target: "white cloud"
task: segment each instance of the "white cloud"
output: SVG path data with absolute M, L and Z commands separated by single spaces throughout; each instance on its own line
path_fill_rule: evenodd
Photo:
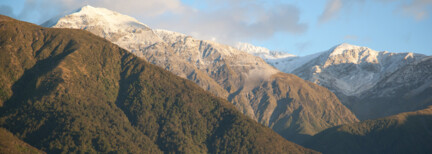
M 252 3 L 247 3 L 240 6 L 226 8 L 210 11 L 202 11 L 173 16 L 173 20 L 166 20 L 159 22 L 159 27 L 163 27 L 167 29 L 172 29 L 182 31 L 190 34 L 190 32 L 196 32 L 196 37 L 207 39 L 214 37 L 225 43 L 233 43 L 239 41 L 246 41 L 249 39 L 266 39 L 273 36 L 275 33 L 280 32 L 292 34 L 301 34 L 307 30 L 307 24 L 300 22 L 300 12 L 294 5 L 280 4 L 268 8 Z

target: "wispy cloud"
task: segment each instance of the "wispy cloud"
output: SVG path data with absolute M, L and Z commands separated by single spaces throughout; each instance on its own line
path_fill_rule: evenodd
M 406 15 L 408 15 L 414 17 L 414 19 L 418 20 L 422 20 L 428 17 L 431 11 L 432 7 L 432 0 L 412 0 L 411 2 L 401 6 L 401 11 Z
M 341 0 L 328 0 L 325 8 L 323 12 L 319 18 L 319 22 L 322 23 L 326 22 L 335 17 L 336 17 L 342 8 L 343 6 L 343 1 Z
M 423 20 L 428 17 L 432 11 L 432 0 L 371 0 L 369 1 L 373 1 L 385 3 L 397 3 L 398 7 L 396 7 L 395 12 L 398 13 L 411 17 L 412 17 L 416 20 L 420 21 Z M 335 18 L 336 18 L 341 14 L 342 10 L 349 10 L 345 8 L 347 8 L 351 6 L 352 5 L 360 5 L 367 0 L 328 0 L 323 12 L 321 14 L 318 19 L 319 24 L 320 23 L 325 23 Z
M 207 3 L 208 6 L 212 6 L 207 10 L 197 9 L 186 6 L 187 9 L 182 12 L 171 14 L 162 18 L 148 18 L 144 20 L 156 23 L 154 27 L 158 27 L 183 32 L 202 39 L 208 39 L 230 44 L 240 41 L 259 40 L 270 38 L 276 33 L 281 32 L 294 35 L 305 33 L 309 25 L 300 22 L 300 10 L 294 5 L 273 2 L 268 5 L 262 5 L 262 3 L 257 1 L 243 0 L 233 0 L 235 1 L 222 0 L 218 1 L 214 0 L 208 0 L 201 3 Z
M 324 10 L 319 17 L 318 20 L 319 23 L 325 23 L 333 19 L 338 17 L 342 11 L 343 10 L 348 11 L 345 13 L 349 13 L 349 8 L 350 8 L 354 5 L 362 5 L 367 0 L 327 0 L 327 3 L 324 9 Z M 382 1 L 390 1 L 388 0 L 379 0 Z
M 220 41 L 226 43 L 232 43 L 238 41 L 242 41 L 246 39 L 266 39 L 278 32 L 282 32 L 290 34 L 301 34 L 306 31 L 308 26 L 304 23 L 300 23 L 299 19 L 300 11 L 293 5 L 282 4 L 268 8 L 254 4 L 245 4 L 247 5 L 236 7 L 229 7 L 212 11 L 197 11 L 186 14 L 181 14 L 173 15 L 172 19 L 155 22 L 158 23 L 158 27 L 164 27 L 162 28 L 184 31 L 185 29 L 187 33 L 193 34 L 198 37 L 206 39 L 210 39 L 214 37 Z
M 432 0 L 408 0 L 410 1 L 402 0 L 376 0 L 378 1 L 386 3 L 398 3 L 398 7 L 396 8 L 394 12 L 402 14 L 413 18 L 418 21 L 424 20 L 425 19 L 430 16 L 430 14 L 432 11 Z
M 358 36 L 354 35 L 346 35 L 344 38 L 344 40 L 348 40 L 357 41 L 359 40 Z

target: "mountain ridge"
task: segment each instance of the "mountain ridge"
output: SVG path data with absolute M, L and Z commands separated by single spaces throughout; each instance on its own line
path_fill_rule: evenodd
M 418 63 L 429 57 L 428 56 L 414 53 L 393 53 L 386 51 L 376 51 L 366 47 L 357 46 L 344 43 L 333 47 L 326 51 L 302 57 L 291 57 L 275 59 L 265 59 L 268 63 L 285 72 L 295 74 L 304 79 L 326 87 L 336 94 L 343 104 L 350 108 L 356 115 L 360 119 L 373 119 L 399 113 L 421 109 L 419 104 L 432 104 L 431 98 L 420 96 L 428 92 L 426 87 L 431 85 L 432 79 L 425 78 L 420 80 L 419 76 L 429 76 L 423 72 L 428 72 L 431 68 L 419 66 L 415 66 L 423 71 L 410 71 L 414 74 L 404 73 L 396 73 L 401 72 L 407 67 L 411 65 L 420 65 L 429 66 L 428 62 Z M 414 94 L 410 99 L 399 97 L 405 94 L 402 92 L 396 94 L 395 91 L 403 91 L 408 92 L 413 91 L 417 89 L 415 93 L 425 100 L 416 99 Z M 411 83 L 422 88 L 419 89 L 414 86 L 406 86 Z M 399 89 L 400 85 L 405 85 L 405 89 Z M 389 79 L 399 79 L 394 82 Z M 389 83 L 385 87 L 383 83 Z M 418 105 L 413 102 L 420 102 Z
M 19 138 L 33 146 L 49 153 L 69 152 L 74 153 L 164 153 L 172 152 L 197 153 L 259 153 L 270 151 L 277 153 L 317 153 L 286 140 L 274 132 L 239 113 L 232 104 L 205 91 L 190 81 L 180 78 L 165 70 L 149 63 L 112 43 L 84 30 L 44 28 L 36 25 L 15 20 L 4 16 L 0 16 L 0 56 L 0 79 L 1 87 L 0 126 L 10 131 Z
M 340 103 L 336 96 L 326 89 L 312 84 L 294 76 L 280 72 L 260 58 L 226 45 L 211 41 L 199 40 L 178 33 L 165 30 L 150 30 L 154 33 L 134 33 L 133 31 L 125 33 L 118 33 L 114 31 L 99 31 L 100 29 L 110 30 L 100 26 L 110 27 L 110 25 L 97 25 L 98 21 L 83 23 L 82 15 L 70 14 L 59 20 L 54 27 L 61 28 L 71 28 L 90 27 L 84 29 L 109 40 L 151 63 L 170 71 L 179 76 L 195 82 L 202 88 L 211 92 L 217 96 L 227 99 L 237 107 L 241 112 L 267 126 L 274 128 L 281 134 L 291 134 L 283 136 L 291 140 L 302 140 L 302 137 L 292 137 L 298 134 L 310 136 L 325 128 L 345 123 L 349 123 L 358 121 L 356 117 L 344 106 Z M 158 37 L 158 39 L 145 39 L 151 41 L 136 44 L 135 35 L 142 37 Z M 298 94 L 284 89 L 288 88 L 299 90 Z M 120 36 L 117 40 L 111 36 Z M 292 117 L 293 113 L 300 114 Z M 83 16 L 89 18 L 94 18 L 90 16 Z M 306 117 L 313 119 L 308 121 Z M 282 112 L 276 110 L 286 110 Z M 303 112 L 293 112 L 295 110 Z M 324 112 L 327 110 L 332 112 Z M 77 25 L 68 24 L 73 23 Z

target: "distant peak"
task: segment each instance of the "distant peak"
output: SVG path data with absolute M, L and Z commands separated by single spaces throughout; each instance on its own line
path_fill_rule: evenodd
M 295 57 L 295 55 L 289 54 L 284 52 L 274 51 L 270 51 L 269 49 L 262 47 L 253 45 L 253 44 L 243 42 L 239 42 L 233 47 L 239 50 L 265 59 L 273 59 L 291 57 Z
M 87 4 L 88 5 L 85 5 L 81 8 L 91 8 L 89 9 L 94 8 L 96 8 L 92 6 Z
M 85 11 L 94 10 L 100 9 L 101 8 L 97 8 L 90 5 L 85 5 L 75 10 L 73 13 L 81 12 Z
M 106 28 L 106 30 L 112 31 L 121 30 L 126 28 L 131 27 L 146 29 L 150 29 L 148 26 L 140 22 L 134 18 L 105 8 L 95 7 L 89 5 L 85 5 L 71 13 L 65 15 L 61 15 L 48 21 L 41 25 L 48 27 L 52 27 L 58 24 L 59 22 L 65 24 L 71 24 L 78 28 L 83 25 L 88 26 L 88 25 L 99 26 Z
M 346 43 L 342 43 L 338 46 L 357 46 L 352 44 Z
M 345 52 L 343 51 L 358 49 L 362 48 L 362 47 L 354 45 L 352 45 L 347 43 L 344 43 L 340 44 L 334 47 L 329 50 L 331 54 L 329 55 L 332 56 L 342 54 Z
M 337 49 L 351 49 L 360 48 L 360 46 L 358 46 L 346 43 L 342 43 L 338 45 L 334 48 Z
M 239 49 L 239 50 L 247 52 L 253 54 L 263 53 L 264 54 L 269 54 L 270 52 L 270 50 L 266 48 L 258 46 L 253 45 L 249 43 L 241 42 L 237 42 L 235 46 L 235 48 Z
M 107 15 L 112 14 L 118 14 L 117 12 L 104 8 L 95 7 L 88 5 L 86 5 L 82 7 L 77 10 L 76 13 L 84 13 L 89 14 L 93 13 L 94 15 L 94 13 Z

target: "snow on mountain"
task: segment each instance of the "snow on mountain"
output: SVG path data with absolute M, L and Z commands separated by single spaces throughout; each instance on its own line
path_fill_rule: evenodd
M 86 6 L 76 12 L 48 22 L 56 24 L 51 27 L 66 28 L 77 28 L 87 30 L 112 42 L 142 58 L 179 76 L 190 80 L 217 96 L 224 98 L 233 103 L 239 111 L 265 125 L 269 126 L 286 138 L 298 141 L 303 140 L 305 136 L 310 136 L 326 128 L 346 123 L 357 122 L 357 118 L 344 106 L 340 102 L 335 95 L 325 88 L 303 80 L 293 75 L 280 72 L 261 58 L 227 45 L 205 40 L 198 40 L 184 34 L 165 30 L 153 30 L 134 19 L 106 9 Z M 266 51 L 261 52 L 271 58 L 291 57 L 292 55 Z
M 162 39 L 166 42 L 170 44 L 183 40 L 187 37 L 189 37 L 185 34 L 184 34 L 167 30 L 161 29 L 154 29 L 153 31 Z
M 379 52 L 366 47 L 362 47 L 346 44 L 341 44 L 321 54 L 316 58 L 312 59 L 303 65 L 294 69 L 290 73 L 296 74 L 300 77 L 324 86 L 338 93 L 341 93 L 348 96 L 357 96 L 371 88 L 379 81 L 396 70 L 408 64 L 418 60 L 424 57 L 424 55 L 411 53 L 392 53 L 385 51 Z
M 105 24 L 109 24 L 103 28 L 114 30 L 120 30 L 122 27 L 127 26 L 140 27 L 144 29 L 150 29 L 148 26 L 129 16 L 123 15 L 114 11 L 109 10 L 104 8 L 98 8 L 87 5 L 75 11 L 69 15 L 65 15 L 62 17 L 50 20 L 42 25 L 47 26 L 53 26 L 59 24 L 72 24 L 69 26 L 76 26 L 81 28 L 85 27 L 80 27 L 80 23 L 91 22 L 97 21 L 99 25 Z M 80 17 L 78 18 L 67 18 L 73 16 Z M 118 25 L 116 26 L 109 26 L 111 25 Z M 119 28 L 119 25 L 123 25 L 121 26 Z
M 306 80 L 308 80 L 332 90 L 339 98 L 343 104 L 347 105 L 356 115 L 360 119 L 374 119 L 400 113 L 422 109 L 432 104 L 431 98 L 432 80 L 430 73 L 432 62 L 431 58 L 421 54 L 411 53 L 393 53 L 386 51 L 376 51 L 369 48 L 352 45 L 344 43 L 336 46 L 326 51 L 317 53 L 311 55 L 300 57 L 296 56 L 281 58 L 264 59 L 270 64 L 282 71 L 288 73 L 292 73 Z M 266 53 L 267 49 L 249 47 L 252 51 L 247 51 L 250 53 Z
M 322 53 L 318 53 L 302 57 L 301 57 L 291 54 L 283 52 L 270 51 L 269 49 L 263 47 L 257 46 L 247 43 L 240 42 L 235 45 L 235 49 L 236 48 L 240 50 L 251 54 L 260 57 L 266 61 L 269 64 L 275 67 L 281 71 L 284 72 L 289 73 L 308 62 L 309 61 L 319 56 Z
M 98 8 L 87 5 L 81 8 L 70 14 L 58 17 L 57 17 L 42 24 L 42 26 L 48 27 L 52 27 L 56 28 L 65 27 L 77 29 L 84 29 L 103 37 L 110 40 L 121 46 L 125 44 L 130 44 L 132 40 L 136 44 L 142 44 L 149 45 L 153 44 L 157 42 L 163 42 L 148 26 L 129 16 L 123 15 L 114 11 L 109 10 L 104 8 Z M 132 52 L 140 50 L 137 48 L 135 48 L 130 50 L 134 51 Z
M 282 52 L 271 51 L 268 49 L 263 47 L 255 46 L 251 44 L 247 43 L 240 42 L 233 46 L 239 50 L 243 51 L 256 56 L 263 58 L 264 60 L 282 58 L 291 57 L 295 57 L 295 55 L 290 54 Z
M 350 104 L 352 109 L 360 119 L 373 119 L 393 115 L 398 113 L 418 110 L 426 108 L 432 104 L 432 56 L 428 56 L 404 66 L 380 80 L 374 87 L 364 93 Z
M 317 53 L 313 54 L 301 57 L 296 56 L 281 58 L 269 59 L 265 60 L 270 64 L 277 68 L 283 72 L 290 73 L 294 70 L 301 66 L 302 66 L 311 60 L 316 58 L 322 54 L 323 53 Z
M 371 88 L 381 79 L 407 64 L 414 62 L 424 57 L 424 55 L 412 53 L 392 53 L 385 51 L 379 52 L 366 47 L 362 47 L 343 43 L 332 48 L 326 51 L 300 57 L 295 56 L 282 58 L 266 59 L 267 62 L 282 71 L 288 73 L 293 73 L 306 80 L 308 80 L 326 87 L 335 92 L 343 94 L 347 96 L 357 96 Z

